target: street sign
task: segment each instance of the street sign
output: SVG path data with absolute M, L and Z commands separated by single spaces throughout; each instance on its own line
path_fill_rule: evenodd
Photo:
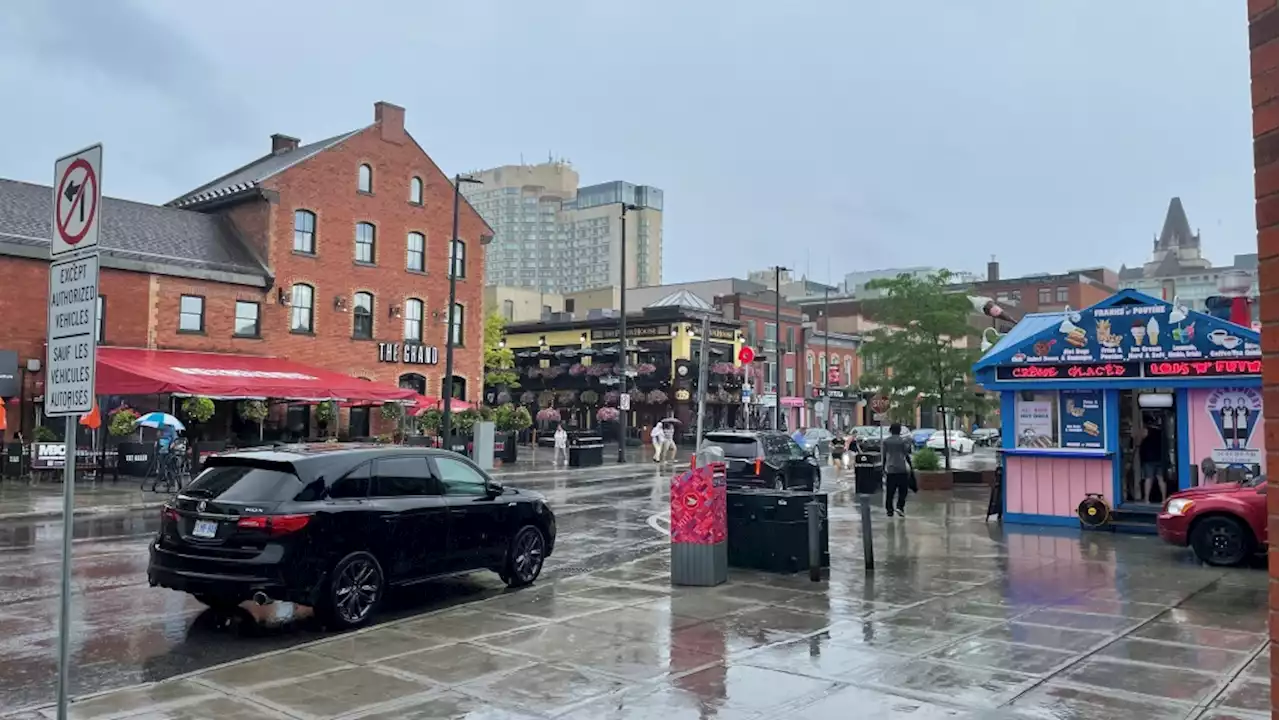
M 93 406 L 96 347 L 97 307 L 99 268 L 98 255 L 94 253 L 85 256 L 60 259 L 51 264 L 48 303 L 45 416 L 60 417 L 89 413 Z
M 890 401 L 888 397 L 884 395 L 876 395 L 871 401 L 870 405 L 873 411 L 881 414 L 888 410 L 890 405 Z
M 53 228 L 50 250 L 51 257 L 55 259 L 66 254 L 96 248 L 99 240 L 99 227 L 101 215 L 101 181 L 102 145 L 98 144 L 56 160 L 55 165 Z
M 738 353 L 738 359 L 743 364 L 749 364 L 755 360 L 755 354 L 751 347 L 747 346 L 743 346 Z
M 626 392 L 620 393 L 619 402 L 619 406 L 622 411 L 628 411 L 631 409 L 630 394 Z

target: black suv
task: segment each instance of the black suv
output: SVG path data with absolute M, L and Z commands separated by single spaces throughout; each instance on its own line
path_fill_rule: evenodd
M 230 608 L 246 600 L 284 600 L 311 606 L 333 627 L 362 625 L 375 613 L 389 586 L 410 584 L 438 576 L 478 569 L 494 569 L 509 586 L 532 584 L 556 543 L 556 519 L 540 494 L 503 487 L 462 455 L 440 450 L 326 444 L 233 453 L 207 458 L 204 471 L 163 508 L 161 528 L 150 548 L 149 584 L 186 592 L 214 608 Z
M 717 446 L 723 450 L 726 467 L 726 478 L 729 483 L 762 486 L 777 489 L 801 488 L 807 490 L 817 490 L 821 480 L 821 468 L 812 451 L 806 450 L 784 433 L 771 431 L 717 431 L 704 434 L 704 445 Z

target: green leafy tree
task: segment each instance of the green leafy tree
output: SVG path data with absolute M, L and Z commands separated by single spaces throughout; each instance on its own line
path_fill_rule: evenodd
M 210 398 L 204 397 L 189 397 L 183 401 L 181 407 L 184 414 L 187 418 L 196 423 L 203 423 L 209 420 L 213 415 L 215 411 L 215 407 L 213 402 Z
M 505 322 L 499 314 L 493 313 L 486 317 L 484 327 L 484 350 L 485 384 L 492 387 L 503 386 L 510 388 L 519 387 L 518 382 L 519 375 L 514 368 L 514 354 L 512 350 L 503 346 Z
M 967 323 L 973 307 L 966 294 L 951 290 L 952 274 L 945 269 L 925 276 L 901 275 L 868 283 L 868 288 L 883 291 L 884 296 L 868 302 L 865 307 L 869 317 L 882 326 L 865 334 L 860 353 L 873 370 L 863 375 L 863 387 L 888 395 L 897 405 L 890 410 L 890 416 L 897 420 L 904 414 L 913 415 L 922 395 L 945 407 L 963 396 L 973 396 L 965 381 L 980 353 L 976 348 L 956 345 L 975 333 Z M 950 449 L 944 445 L 946 468 L 951 469 Z

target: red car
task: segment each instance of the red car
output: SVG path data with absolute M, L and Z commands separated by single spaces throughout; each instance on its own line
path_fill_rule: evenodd
M 1238 483 L 1224 483 L 1193 488 L 1172 494 L 1157 517 L 1157 532 L 1164 541 L 1181 546 L 1190 546 L 1201 561 L 1209 565 L 1222 566 L 1239 564 L 1267 547 L 1267 481 L 1265 475 Z

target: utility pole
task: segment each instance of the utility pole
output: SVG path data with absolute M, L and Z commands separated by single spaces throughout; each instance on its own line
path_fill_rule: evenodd
M 460 271 L 465 271 L 465 255 L 460 252 L 459 227 L 460 204 L 461 198 L 460 188 L 462 183 L 483 184 L 479 179 L 456 174 L 454 180 L 455 193 L 453 202 L 452 237 L 449 252 L 449 303 L 446 313 L 446 366 L 442 391 L 443 403 L 441 429 L 443 439 L 441 444 L 447 449 L 452 450 L 451 423 L 453 389 L 454 347 L 454 334 L 456 306 L 456 282 Z
M 775 266 L 775 329 L 774 350 L 776 362 L 774 376 L 775 387 L 774 422 L 774 430 L 779 432 L 782 428 L 781 422 L 782 376 L 784 354 L 781 341 L 782 331 L 780 318 L 781 292 L 780 280 L 782 272 L 791 270 L 781 266 Z
M 823 323 L 824 343 L 824 354 L 826 362 L 830 363 L 829 309 L 829 288 L 824 287 Z M 824 415 L 823 422 L 825 428 L 830 429 L 830 384 L 829 379 L 831 374 L 829 363 L 824 376 L 824 393 L 823 401 Z
M 700 335 L 698 388 L 698 403 L 695 440 L 695 453 L 700 450 L 704 427 L 704 417 L 707 381 L 708 381 L 708 362 L 710 326 L 710 315 L 704 315 L 702 319 Z
M 625 456 L 627 429 L 627 417 L 630 410 L 622 410 L 621 396 L 627 393 L 627 320 L 626 299 L 627 279 L 626 218 L 628 210 L 640 210 L 639 206 L 622 202 L 620 218 L 621 222 L 620 245 L 620 278 L 619 301 L 620 305 L 619 332 L 619 356 L 615 370 L 621 377 L 621 388 L 619 404 L 619 434 L 618 463 L 625 463 Z M 627 408 L 631 407 L 628 400 Z

